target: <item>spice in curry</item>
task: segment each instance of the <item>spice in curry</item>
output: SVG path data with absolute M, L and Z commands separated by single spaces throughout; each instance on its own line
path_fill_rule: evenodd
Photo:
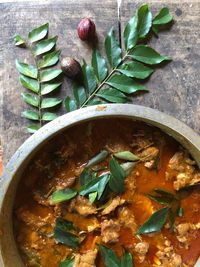
M 104 119 L 82 124 L 71 128 L 48 142 L 31 161 L 23 174 L 17 191 L 13 217 L 15 238 L 24 263 L 29 267 L 95 267 L 105 267 L 112 266 L 129 267 L 133 266 L 193 267 L 200 254 L 200 186 L 200 172 L 196 164 L 187 151 L 182 148 L 176 141 L 159 130 L 142 123 L 117 119 Z

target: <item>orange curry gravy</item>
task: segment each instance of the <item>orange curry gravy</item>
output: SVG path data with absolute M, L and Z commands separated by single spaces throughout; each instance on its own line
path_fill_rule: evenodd
M 17 191 L 13 217 L 15 238 L 23 260 L 26 266 L 58 267 L 61 261 L 78 253 L 83 254 L 98 247 L 102 242 L 101 231 L 101 223 L 103 219 L 117 219 L 117 211 L 125 206 L 129 209 L 134 216 L 137 229 L 152 215 L 151 214 L 164 206 L 148 198 L 145 194 L 156 188 L 162 188 L 171 192 L 176 193 L 173 186 L 174 178 L 166 179 L 166 173 L 169 162 L 176 152 L 181 150 L 180 146 L 170 137 L 156 129 L 141 123 L 116 119 L 99 120 L 72 127 L 49 142 L 45 146 L 31 161 L 23 175 Z M 55 205 L 49 205 L 49 196 L 57 189 L 65 188 L 70 184 L 71 188 L 79 188 L 79 176 L 88 160 L 103 149 L 108 149 L 110 153 L 129 150 L 134 153 L 142 153 L 146 148 L 135 144 L 138 136 L 144 137 L 154 142 L 148 146 L 156 146 L 159 150 L 159 159 L 158 169 L 145 167 L 144 161 L 137 163 L 131 173 L 127 176 L 125 184 L 125 192 L 120 196 L 126 201 L 122 206 L 118 207 L 103 218 L 97 215 L 82 216 L 75 211 L 70 212 L 68 208 L 70 201 Z M 200 254 L 200 233 L 199 229 L 188 230 L 183 234 L 187 237 L 186 241 L 176 238 L 179 234 L 176 227 L 181 224 L 197 225 L 200 221 L 200 189 L 197 185 L 188 197 L 182 200 L 181 205 L 184 211 L 183 216 L 175 219 L 175 231 L 171 233 L 167 224 L 159 233 L 136 235 L 133 230 L 126 225 L 121 224 L 117 242 L 110 242 L 102 244 L 111 248 L 120 256 L 125 249 L 133 255 L 134 266 L 144 267 L 149 266 L 193 266 Z M 55 220 L 59 217 L 71 221 L 82 231 L 86 231 L 86 235 L 78 250 L 74 250 L 64 245 L 56 243 L 53 234 Z M 175 265 L 162 261 L 162 257 L 171 257 L 172 254 L 181 257 L 181 263 Z M 144 255 L 134 249 L 139 242 L 144 242 L 149 245 L 148 250 Z M 99 252 L 95 261 L 95 266 L 100 267 L 105 266 Z M 159 251 L 163 251 L 165 244 L 173 250 L 169 255 L 162 256 Z M 88 226 L 92 226 L 98 223 L 100 227 L 88 233 Z M 107 166 L 111 158 L 109 157 L 97 166 Z M 134 187 L 129 186 L 129 180 L 133 183 Z M 117 162 L 124 163 L 123 159 Z

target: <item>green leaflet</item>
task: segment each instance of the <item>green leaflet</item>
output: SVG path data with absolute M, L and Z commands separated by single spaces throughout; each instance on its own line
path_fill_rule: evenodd
M 40 103 L 40 99 L 37 95 L 33 95 L 28 93 L 21 93 L 21 95 L 23 99 L 26 103 L 35 107 L 38 107 Z
M 37 80 L 30 78 L 24 75 L 20 75 L 19 79 L 22 85 L 26 88 L 36 93 L 40 92 L 39 91 L 39 84 Z
M 47 112 L 42 115 L 42 120 L 45 121 L 51 121 L 57 118 L 58 117 L 55 113 Z
M 56 62 L 58 62 L 61 51 L 59 50 L 55 51 L 54 51 L 47 54 L 43 56 L 41 60 L 39 60 L 38 64 L 39 68 L 44 68 L 52 66 L 56 64 L 58 63 Z
M 123 34 L 124 40 L 125 48 L 127 51 L 131 49 L 137 44 L 138 38 L 138 18 L 137 14 L 132 18 L 130 19 L 126 26 Z
M 154 64 L 158 64 L 166 60 L 170 60 L 171 59 L 167 56 L 163 56 L 161 55 L 152 48 L 148 46 L 144 45 L 138 45 L 129 53 L 129 57 L 130 56 L 134 59 L 144 63 L 152 65 Z
M 132 267 L 133 265 L 133 259 L 131 253 L 130 253 L 126 251 L 122 257 L 121 260 L 121 266 L 119 267 Z
M 51 196 L 50 201 L 50 202 L 52 205 L 56 204 L 69 200 L 73 198 L 77 195 L 77 191 L 69 188 L 65 188 L 67 189 L 63 189 L 55 191 Z
M 87 184 L 93 180 L 93 179 L 97 177 L 96 173 L 92 170 L 86 167 L 82 172 L 79 178 L 81 186 L 83 186 Z
M 21 62 L 17 60 L 16 61 L 16 67 L 17 69 L 20 73 L 26 75 L 24 76 L 28 76 L 28 77 L 37 79 L 38 73 L 37 67 L 36 69 L 34 66 Z
M 64 101 L 65 109 L 66 107 L 67 112 L 70 112 L 76 110 L 78 108 L 76 102 L 68 96 L 67 96 Z
M 109 62 L 112 68 L 114 68 L 118 66 L 121 62 L 121 49 L 117 40 L 113 29 L 111 29 L 108 33 L 105 40 L 105 51 Z
M 40 77 L 40 81 L 43 82 L 47 82 L 52 80 L 56 78 L 61 75 L 62 71 L 58 69 L 48 69 L 50 70 L 45 70 L 41 72 Z
M 119 159 L 130 161 L 137 161 L 139 160 L 138 156 L 137 156 L 131 152 L 129 151 L 121 151 L 116 153 L 115 152 L 114 156 Z
M 89 160 L 86 166 L 87 168 L 92 167 L 98 164 L 106 159 L 109 154 L 110 153 L 106 150 L 102 150 L 101 152 L 96 155 L 91 159 Z
M 130 62 L 122 64 L 117 70 L 121 73 L 129 77 L 141 79 L 145 79 L 149 77 L 154 71 L 154 70 L 146 66 L 141 63 L 133 61 L 134 62 Z
M 90 193 L 89 196 L 89 200 L 92 205 L 96 199 L 98 195 L 98 192 L 92 192 L 94 193 Z
M 43 96 L 52 92 L 55 90 L 59 89 L 59 87 L 60 87 L 62 83 L 43 83 L 41 86 L 41 95 L 43 95 Z
M 57 243 L 61 243 L 62 244 L 70 247 L 75 248 L 79 247 L 80 241 L 79 243 L 79 238 L 74 234 L 69 231 L 74 229 L 74 227 L 72 223 L 61 218 L 59 218 L 56 220 L 56 224 L 54 230 L 54 237 Z
M 170 13 L 169 9 L 166 7 L 165 7 L 161 9 L 158 14 L 154 17 L 153 22 L 154 27 L 156 24 L 157 26 L 160 25 L 160 26 L 163 25 L 170 23 L 173 19 L 173 17 Z
M 98 50 L 94 50 L 92 56 L 92 66 L 95 74 L 99 82 L 102 82 L 106 77 L 108 73 L 107 65 L 105 59 L 103 58 Z
M 33 49 L 33 52 L 35 56 L 38 56 L 50 51 L 55 45 L 57 40 L 57 36 L 55 37 L 43 40 L 37 43 Z
M 110 179 L 109 182 L 109 186 L 113 192 L 114 191 L 116 193 L 122 193 L 124 190 L 124 182 L 126 175 L 125 171 L 124 170 L 120 165 L 116 159 L 112 158 L 109 164 L 110 173 L 111 173 Z
M 73 267 L 74 265 L 74 259 L 67 259 L 63 261 L 59 264 L 59 266 L 57 267 Z
M 166 223 L 169 212 L 169 207 L 164 207 L 152 214 L 152 216 L 138 229 L 137 233 L 140 234 L 147 234 L 160 231 L 165 224 Z
M 118 103 L 124 103 L 128 102 L 128 99 L 126 95 L 121 92 L 117 90 L 112 88 L 107 88 L 109 89 L 102 89 L 95 95 L 97 96 L 104 99 L 105 100 L 109 101 L 107 102 Z
M 22 37 L 18 34 L 15 34 L 14 38 L 15 46 L 22 46 L 26 45 L 25 42 L 26 41 L 22 38 L 24 37 Z
M 125 172 L 126 177 L 127 176 L 131 173 L 134 168 L 136 163 L 134 162 L 126 162 L 122 164 L 120 164 L 120 165 Z
M 58 105 L 62 102 L 62 100 L 57 98 L 46 98 L 42 100 L 41 107 L 43 109 L 54 107 Z
M 87 98 L 84 86 L 83 86 L 80 84 L 76 82 L 74 82 L 73 85 L 73 89 L 74 97 L 76 101 L 77 106 L 79 107 L 84 103 Z
M 99 177 L 97 177 L 93 179 L 87 183 L 85 185 L 81 186 L 79 194 L 83 196 L 84 196 L 91 193 L 97 192 L 98 196 L 98 200 L 100 199 L 108 183 L 110 176 L 109 174 L 106 174 Z
M 31 120 L 37 120 L 35 121 L 39 120 L 39 116 L 38 112 L 30 110 L 26 110 L 22 112 L 22 117 L 24 117 Z
M 34 29 L 30 32 L 29 31 L 28 37 L 31 43 L 32 41 L 32 43 L 38 41 L 42 39 L 47 36 L 49 24 L 47 23 L 45 24 L 44 24 Z
M 140 38 L 145 38 L 146 36 L 149 32 L 151 28 L 152 22 L 152 14 L 147 4 L 143 4 L 138 10 L 137 17 L 138 15 L 138 23 L 137 28 L 138 34 Z
M 134 81 L 133 79 L 126 76 L 124 75 L 116 74 L 112 76 L 106 83 L 111 86 L 119 90 L 124 93 L 129 94 L 136 93 L 134 92 L 141 91 L 148 91 L 145 86 Z
M 30 125 L 27 127 L 27 131 L 32 134 L 34 133 L 41 128 L 40 125 Z
M 84 62 L 82 68 L 82 70 L 84 78 L 84 85 L 86 89 L 88 94 L 91 95 L 89 94 L 93 93 L 96 88 L 97 85 L 96 80 L 94 73 L 92 69 L 89 65 L 88 66 L 84 60 Z

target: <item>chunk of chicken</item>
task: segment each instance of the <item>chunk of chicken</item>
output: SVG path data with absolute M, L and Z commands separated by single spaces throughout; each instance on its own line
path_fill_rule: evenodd
M 96 214 L 97 211 L 96 210 L 95 206 L 94 206 L 90 203 L 88 199 L 82 196 L 78 196 L 70 202 L 69 208 L 68 208 L 70 212 L 75 211 L 81 215 L 83 216 L 87 216 L 92 214 Z
M 116 243 L 118 241 L 119 235 L 120 227 L 119 223 L 114 221 L 112 219 L 110 220 L 104 220 L 101 224 L 101 231 L 102 241 L 105 243 Z
M 137 243 L 135 246 L 135 252 L 138 254 L 140 263 L 142 263 L 145 259 L 145 257 L 149 249 L 149 244 L 146 242 L 139 242 L 141 243 Z
M 97 249 L 93 249 L 95 250 L 90 250 L 83 254 L 76 254 L 75 257 L 75 261 L 73 266 L 76 267 L 95 267 L 95 262 L 97 254 Z
M 119 222 L 122 226 L 130 228 L 132 230 L 133 234 L 136 233 L 137 229 L 137 225 L 135 221 L 135 218 L 133 214 L 129 208 L 127 207 L 121 207 L 120 209 L 119 207 L 118 214 L 118 220 Z
M 119 206 L 123 205 L 126 201 L 120 197 L 118 196 L 116 197 L 115 197 L 109 205 L 102 211 L 102 215 L 106 215 L 111 213 L 112 212 Z
M 200 183 L 200 172 L 198 171 L 194 161 L 190 159 L 189 154 L 185 151 L 178 151 L 180 152 L 176 152 L 169 162 L 166 173 L 166 179 L 169 180 L 173 179 L 174 181 L 173 185 L 175 190 L 179 190 L 184 187 L 188 185 L 192 185 L 198 183 Z

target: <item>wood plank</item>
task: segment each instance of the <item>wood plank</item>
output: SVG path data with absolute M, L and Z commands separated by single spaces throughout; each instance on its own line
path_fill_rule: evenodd
M 184 122 L 195 130 L 200 134 L 200 92 L 199 88 L 200 80 L 200 15 L 200 1 L 188 1 L 176 0 L 174 1 L 168 0 L 164 2 L 160 0 L 149 0 L 144 1 L 149 4 L 153 13 L 157 12 L 162 6 L 168 6 L 174 15 L 175 23 L 170 31 L 165 31 L 159 34 L 159 39 L 153 38 L 151 43 L 154 48 L 164 54 L 170 55 L 174 60 L 163 68 L 157 69 L 147 84 L 151 92 L 147 94 L 141 94 L 133 99 L 133 103 L 155 108 L 174 116 Z M 137 7 L 144 3 L 142 0 L 128 0 L 123 2 L 121 9 L 122 28 L 129 18 L 133 16 Z
M 50 36 L 59 35 L 58 47 L 62 49 L 62 55 L 72 56 L 80 60 L 84 58 L 89 61 L 91 57 L 92 48 L 78 39 L 76 32 L 76 28 L 78 23 L 82 17 L 90 17 L 95 21 L 98 33 L 99 48 L 102 49 L 104 37 L 105 33 L 113 26 L 117 26 L 117 2 L 114 0 L 103 0 L 99 1 L 87 0 L 76 1 L 72 0 L 56 1 L 37 1 L 0 4 L 0 24 L 2 35 L 0 39 L 0 46 L 3 50 L 3 54 L 1 59 L 2 71 L 1 88 L 3 88 L 3 122 L 2 131 L 4 165 L 15 151 L 29 135 L 25 133 L 25 128 L 27 124 L 27 120 L 20 117 L 21 112 L 26 108 L 26 104 L 23 103 L 19 95 L 23 90 L 18 80 L 18 74 L 15 68 L 15 59 L 25 59 L 31 63 L 30 53 L 26 50 L 15 47 L 13 43 L 13 37 L 16 32 L 26 37 L 29 30 L 43 23 L 50 22 Z M 70 81 L 66 80 L 60 94 L 62 96 L 68 95 L 71 89 Z

